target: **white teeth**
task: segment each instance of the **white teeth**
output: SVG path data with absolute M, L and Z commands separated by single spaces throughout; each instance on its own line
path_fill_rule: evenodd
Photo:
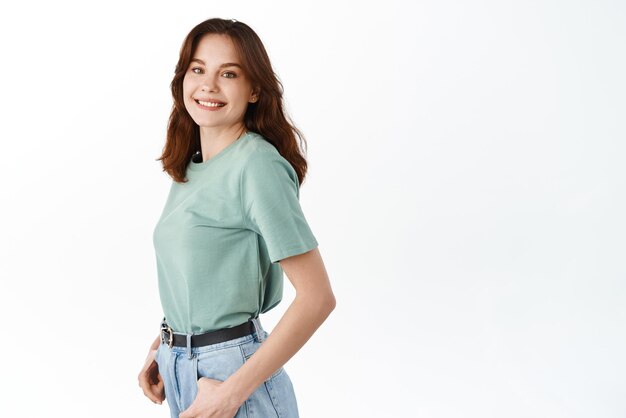
M 209 107 L 221 107 L 225 105 L 223 104 L 209 102 L 206 102 L 198 100 L 197 101 L 198 103 L 204 106 Z

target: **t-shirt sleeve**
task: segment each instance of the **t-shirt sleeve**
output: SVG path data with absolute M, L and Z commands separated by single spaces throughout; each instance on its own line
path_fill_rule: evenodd
M 288 161 L 281 156 L 269 153 L 261 152 L 248 161 L 242 171 L 241 186 L 243 216 L 246 227 L 254 231 L 262 236 L 266 244 L 271 262 L 274 263 L 285 258 L 307 252 L 317 247 L 318 243 L 307 222 L 299 202 L 299 187 L 297 174 Z

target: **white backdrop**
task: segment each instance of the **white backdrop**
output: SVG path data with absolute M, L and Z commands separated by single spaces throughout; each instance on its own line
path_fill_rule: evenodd
M 297 392 L 301 417 L 551 418 L 626 417 L 626 269 L 623 258 L 626 253 L 626 123 L 626 3 L 615 1 L 426 1 L 389 1 L 381 2 L 110 2 L 29 2 L 1 6 L 2 180 L 0 271 L 1 357 L 0 415 L 8 417 L 168 417 L 167 405 L 155 405 L 143 396 L 136 379 L 162 317 L 151 236 L 171 182 L 158 164 L 171 104 L 169 86 L 183 38 L 194 25 L 210 17 L 235 18 L 250 25 L 262 38 L 284 86 L 289 112 L 308 140 L 310 172 L 301 190 L 301 204 L 320 245 L 337 300 L 337 308 L 307 344 L 285 365 Z M 266 330 L 272 329 L 295 295 L 286 277 L 283 303 L 261 318 Z

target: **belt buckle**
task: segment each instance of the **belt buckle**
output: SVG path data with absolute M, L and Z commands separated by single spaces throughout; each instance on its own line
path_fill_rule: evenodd
M 169 334 L 169 338 L 167 342 L 168 347 L 171 348 L 173 347 L 173 341 L 174 335 L 173 331 L 169 325 L 165 323 L 161 323 L 161 341 L 164 342 L 166 341 L 163 338 L 163 333 L 164 331 L 168 333 Z

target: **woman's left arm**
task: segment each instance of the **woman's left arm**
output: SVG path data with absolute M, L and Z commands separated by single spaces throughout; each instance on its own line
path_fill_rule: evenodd
M 326 319 L 335 307 L 335 299 L 318 247 L 310 251 L 281 260 L 280 265 L 296 290 L 296 297 L 267 338 L 250 358 L 234 373 L 222 382 L 204 377 L 198 379 L 198 395 L 190 407 L 181 414 L 179 418 L 202 417 L 232 417 L 237 410 L 254 391 L 277 370 L 281 367 L 303 346 Z
M 240 406 L 256 389 L 260 385 L 299 351 L 326 319 L 336 306 L 335 297 L 318 247 L 305 253 L 283 259 L 279 263 L 296 290 L 296 296 L 280 320 L 258 350 L 234 373 L 224 381 L 224 385 Z

